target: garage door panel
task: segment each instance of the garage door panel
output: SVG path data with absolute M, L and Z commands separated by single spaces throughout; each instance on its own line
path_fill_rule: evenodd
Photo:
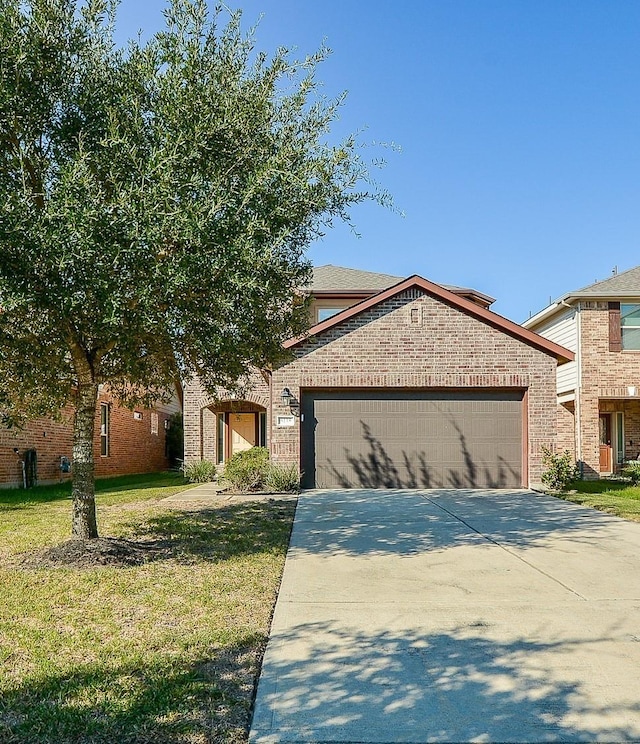
M 522 484 L 522 393 L 477 391 L 444 393 L 431 391 L 411 392 L 379 391 L 316 391 L 303 393 L 302 452 L 303 486 L 310 487 L 518 487 Z

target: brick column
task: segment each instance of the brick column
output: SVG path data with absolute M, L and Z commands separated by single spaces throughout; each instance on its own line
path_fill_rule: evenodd
M 204 408 L 201 412 L 202 440 L 202 459 L 216 462 L 216 425 L 217 421 L 215 413 L 209 408 Z

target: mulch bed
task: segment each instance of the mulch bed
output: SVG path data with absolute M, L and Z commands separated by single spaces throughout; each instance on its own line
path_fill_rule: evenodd
M 159 543 L 111 538 L 97 538 L 92 540 L 72 539 L 42 551 L 28 554 L 22 557 L 20 565 L 25 568 L 52 568 L 59 567 L 92 568 L 103 566 L 138 566 L 162 558 L 171 557 L 171 547 Z

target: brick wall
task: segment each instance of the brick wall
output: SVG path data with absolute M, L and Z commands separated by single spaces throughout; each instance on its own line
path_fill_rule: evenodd
M 556 438 L 556 403 L 555 380 L 556 359 L 461 311 L 412 288 L 294 348 L 297 360 L 273 372 L 272 387 L 276 392 L 287 386 L 299 401 L 302 387 L 372 387 L 425 388 L 504 387 L 528 390 L 528 440 L 529 483 L 538 483 L 542 472 L 540 445 L 554 446 Z M 274 460 L 284 462 L 300 462 L 299 420 L 294 427 L 272 429 L 271 448 Z M 272 418 L 288 412 L 277 396 L 273 402 Z
M 565 404 L 558 405 L 557 410 L 557 438 L 556 447 L 557 451 L 561 453 L 568 449 L 574 459 L 576 458 L 575 419 L 575 403 L 572 401 Z
M 579 392 L 580 430 L 581 448 L 585 477 L 599 477 L 599 412 L 625 412 L 625 458 L 636 457 L 640 448 L 639 430 L 640 399 L 628 396 L 627 386 L 636 386 L 640 393 L 640 351 L 609 352 L 609 311 L 607 302 L 583 301 L 580 305 L 581 384 Z
M 42 418 L 31 421 L 24 430 L 6 429 L 0 425 L 0 486 L 19 486 L 22 482 L 22 470 L 20 462 L 23 452 L 27 449 L 36 449 L 37 457 L 38 477 L 41 482 L 54 482 L 62 478 L 60 471 L 60 457 L 65 456 L 71 459 L 72 451 L 72 409 L 66 409 L 63 413 L 63 418 L 60 422 Z M 14 453 L 14 448 L 19 449 L 19 454 Z
M 268 410 L 269 406 L 270 388 L 269 384 L 260 371 L 254 370 L 243 383 L 241 392 L 231 392 L 219 387 L 213 395 L 207 392 L 199 379 L 195 378 L 184 384 L 184 438 L 185 462 L 187 463 L 204 459 L 215 461 L 217 448 L 217 432 L 214 411 L 243 410 L 249 411 Z
M 110 431 L 109 456 L 103 457 L 100 453 L 100 405 L 97 405 L 94 435 L 94 454 L 97 477 L 161 471 L 169 468 L 169 463 L 165 456 L 165 421 L 170 418 L 173 409 L 165 407 L 151 409 L 135 408 L 136 417 L 132 410 L 118 406 L 108 394 L 101 395 L 99 403 L 107 403 L 110 409 Z M 152 433 L 152 419 L 154 412 L 157 416 L 157 434 Z
M 151 409 L 138 409 L 142 420 L 135 419 L 132 411 L 118 406 L 105 391 L 100 395 L 100 401 L 108 404 L 110 408 L 110 451 L 108 457 L 100 457 L 100 404 L 96 409 L 96 419 L 94 439 L 94 456 L 97 476 L 109 476 L 160 471 L 170 466 L 165 456 L 165 420 L 181 408 L 177 402 L 155 409 L 158 419 L 158 435 L 151 433 Z M 60 473 L 60 457 L 65 456 L 72 460 L 72 424 L 73 410 L 69 408 L 63 412 L 62 420 L 58 422 L 43 418 L 32 421 L 21 431 L 8 430 L 0 426 L 0 486 L 20 486 L 22 481 L 20 458 L 25 449 L 36 448 L 38 465 L 38 479 L 40 483 L 56 482 L 71 477 Z M 14 448 L 19 449 L 19 455 L 14 454 Z

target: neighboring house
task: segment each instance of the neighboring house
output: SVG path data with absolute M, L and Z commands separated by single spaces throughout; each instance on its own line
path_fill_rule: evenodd
M 110 476 L 160 471 L 168 468 L 170 464 L 167 455 L 167 432 L 172 414 L 182 411 L 180 390 L 169 404 L 160 404 L 152 409 L 139 408 L 132 410 L 119 406 L 103 387 L 96 409 L 94 444 L 95 471 L 97 476 Z M 72 428 L 73 410 L 70 406 L 63 413 L 60 421 L 43 418 L 30 421 L 24 429 L 8 429 L 0 426 L 0 487 L 22 486 L 24 476 L 30 484 L 34 474 L 40 484 L 57 482 L 71 477 L 73 466 L 72 459 L 73 433 Z M 32 467 L 34 449 L 35 451 L 35 473 Z M 23 462 L 27 467 L 23 473 Z
M 292 361 L 276 369 L 256 371 L 241 400 L 220 389 L 215 398 L 208 395 L 197 379 L 184 386 L 185 460 L 207 459 L 223 464 L 233 453 L 257 445 L 267 446 L 276 463 L 294 463 L 302 469 L 302 487 L 526 487 L 541 482 L 541 445 L 556 445 L 555 374 L 557 365 L 574 359 L 572 352 L 490 311 L 491 298 L 469 289 L 437 285 L 418 276 L 403 278 L 330 266 L 317 267 L 309 290 L 314 323 L 306 337 L 286 342 Z
M 640 266 L 565 295 L 523 323 L 524 327 L 574 351 L 575 360 L 558 368 L 557 378 L 559 449 L 569 449 L 581 466 L 585 478 L 595 478 L 617 472 L 626 460 L 640 456 Z

